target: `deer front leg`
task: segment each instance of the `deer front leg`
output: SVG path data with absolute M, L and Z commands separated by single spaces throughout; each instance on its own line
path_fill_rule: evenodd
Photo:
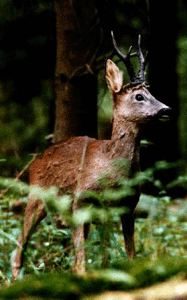
M 12 280 L 16 279 L 19 275 L 20 271 L 22 267 L 24 256 L 30 235 L 31 230 L 35 230 L 34 229 L 46 215 L 46 214 L 43 203 L 39 200 L 35 200 L 31 198 L 30 198 L 27 204 L 25 212 L 24 222 L 22 230 L 19 236 L 18 242 L 19 244 L 15 252 L 15 254 L 12 260 Z
M 73 240 L 75 252 L 75 257 L 73 269 L 73 272 L 80 275 L 85 273 L 86 263 L 86 256 L 84 247 L 85 235 L 85 230 L 84 225 L 80 225 L 73 230 Z
M 135 255 L 135 250 L 134 233 L 134 212 L 131 212 L 127 214 L 124 214 L 121 218 L 123 232 L 125 243 L 125 247 L 127 255 L 130 259 L 133 259 Z

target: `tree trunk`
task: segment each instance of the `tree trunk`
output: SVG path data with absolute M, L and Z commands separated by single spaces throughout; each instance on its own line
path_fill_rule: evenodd
M 94 0 L 87 1 L 87 0 L 76 1 L 64 0 L 55 0 L 56 19 L 57 41 L 56 76 L 55 84 L 56 102 L 56 112 L 54 136 L 54 142 L 73 136 L 80 135 L 88 135 L 93 137 L 97 137 L 97 78 L 94 74 L 94 60 L 101 41 L 101 31 L 96 10 L 94 6 Z

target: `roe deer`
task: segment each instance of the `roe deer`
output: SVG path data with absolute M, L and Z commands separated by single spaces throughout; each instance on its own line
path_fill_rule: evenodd
M 71 191 L 72 195 L 85 190 L 92 190 L 99 189 L 99 180 L 100 174 L 111 169 L 112 162 L 119 158 L 123 158 L 127 160 L 129 166 L 127 176 L 132 177 L 139 169 L 140 132 L 142 125 L 147 124 L 153 120 L 168 118 L 170 113 L 170 108 L 154 98 L 148 90 L 148 86 L 145 81 L 145 76 L 144 72 L 146 63 L 140 45 L 140 37 L 138 43 L 138 50 L 131 54 L 131 48 L 126 56 L 121 53 L 116 44 L 114 37 L 112 32 L 112 39 L 116 54 L 122 59 L 126 66 L 130 77 L 130 83 L 123 87 L 123 72 L 119 70 L 115 63 L 108 59 L 106 63 L 106 80 L 112 96 L 113 104 L 113 127 L 111 140 L 98 140 L 88 137 L 73 137 L 67 140 L 59 142 L 49 147 L 42 155 L 35 159 L 30 168 L 30 184 L 44 187 L 57 186 L 66 191 Z M 22 266 L 24 252 L 27 245 L 31 229 L 33 230 L 46 215 L 44 205 L 40 199 L 35 199 L 30 195 L 26 208 L 23 229 L 19 237 L 19 246 L 13 259 L 12 268 L 12 274 L 13 278 L 17 277 Z M 121 217 L 123 233 L 125 241 L 125 246 L 128 257 L 133 258 L 135 254 L 134 237 L 134 210 L 138 202 L 140 194 L 138 187 L 134 197 L 126 198 L 119 204 L 128 207 L 129 212 Z M 85 225 L 73 229 L 73 241 L 75 249 L 75 254 L 74 271 L 80 274 L 85 271 L 84 233 Z M 138 75 L 135 75 L 130 57 L 138 56 L 140 66 Z M 81 201 L 77 201 L 76 206 L 72 205 L 73 212 L 81 207 Z

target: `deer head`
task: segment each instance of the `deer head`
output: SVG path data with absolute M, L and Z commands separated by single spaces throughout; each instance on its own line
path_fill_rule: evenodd
M 143 55 L 140 46 L 140 36 L 138 42 L 138 49 L 136 53 L 131 54 L 132 46 L 127 55 L 123 55 L 117 47 L 114 37 L 112 32 L 113 45 L 116 53 L 125 64 L 127 68 L 130 78 L 130 83 L 125 86 L 123 84 L 123 73 L 116 65 L 112 60 L 108 59 L 106 65 L 106 80 L 110 91 L 112 95 L 114 108 L 114 113 L 113 136 L 117 127 L 118 135 L 124 134 L 123 129 L 128 129 L 131 123 L 131 128 L 140 128 L 140 125 L 147 123 L 154 120 L 164 120 L 169 119 L 171 109 L 169 107 L 157 100 L 155 98 L 148 90 L 148 85 L 145 81 L 145 76 L 144 72 L 145 70 L 146 60 Z M 139 58 L 140 68 L 137 76 L 135 73 L 130 58 L 136 56 Z M 121 136 L 117 136 L 118 138 Z

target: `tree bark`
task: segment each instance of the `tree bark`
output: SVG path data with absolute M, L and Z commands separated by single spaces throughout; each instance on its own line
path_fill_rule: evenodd
M 73 136 L 80 135 L 88 135 L 93 137 L 97 137 L 97 78 L 94 74 L 94 60 L 101 41 L 101 31 L 96 10 L 94 6 L 94 0 L 87 1 L 85 0 L 78 1 L 74 0 L 55 0 L 57 40 L 56 77 L 55 83 L 56 103 L 56 113 L 54 135 L 54 142 Z

